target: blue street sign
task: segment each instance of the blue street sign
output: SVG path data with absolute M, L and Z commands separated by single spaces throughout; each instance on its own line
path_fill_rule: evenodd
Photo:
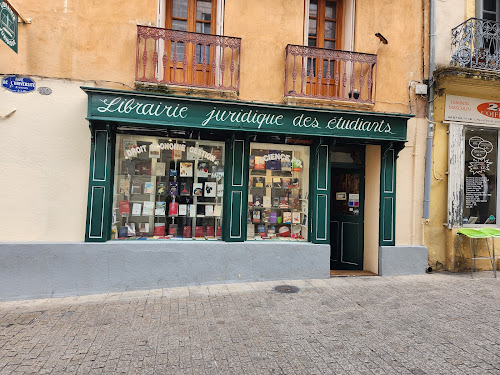
M 26 77 L 7 76 L 2 79 L 2 87 L 6 88 L 12 92 L 19 93 L 24 93 L 34 91 L 36 87 L 35 81 L 30 78 Z

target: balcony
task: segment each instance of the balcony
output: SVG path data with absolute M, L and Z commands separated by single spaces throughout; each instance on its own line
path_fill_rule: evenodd
M 287 45 L 286 50 L 285 79 L 285 97 L 299 97 L 336 100 L 367 104 L 375 104 L 375 82 L 377 55 L 368 54 L 295 45 Z
M 138 26 L 137 33 L 136 72 L 135 81 L 159 84 L 175 85 L 238 92 L 239 88 L 240 60 L 240 53 L 241 39 L 239 38 L 158 28 L 154 27 Z
M 451 65 L 460 67 L 498 72 L 500 72 L 500 23 L 482 19 L 471 18 L 452 29 L 452 58 Z

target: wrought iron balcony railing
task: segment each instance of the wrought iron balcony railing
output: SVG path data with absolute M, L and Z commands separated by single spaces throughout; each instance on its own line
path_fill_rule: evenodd
M 451 65 L 456 66 L 482 70 L 487 70 L 500 72 L 500 23 L 488 20 L 471 18 L 452 29 L 452 58 Z
M 327 99 L 373 104 L 375 103 L 375 83 L 377 55 L 296 45 L 287 45 L 286 50 L 285 77 L 285 96 L 303 97 Z
M 154 27 L 138 26 L 137 33 L 136 72 L 136 81 L 225 90 L 238 92 L 239 87 L 240 61 L 240 53 L 241 39 L 239 38 L 158 28 Z

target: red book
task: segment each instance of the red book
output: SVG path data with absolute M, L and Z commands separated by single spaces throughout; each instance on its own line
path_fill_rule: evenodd
M 178 202 L 171 202 L 169 205 L 169 216 L 177 216 L 178 214 Z
M 165 224 L 163 223 L 155 223 L 154 230 L 154 236 L 164 236 L 165 234 Z
M 170 224 L 169 227 L 169 235 L 176 237 L 177 235 L 177 224 Z
M 204 237 L 203 232 L 203 226 L 196 226 L 195 229 L 195 237 Z
M 129 201 L 125 200 L 121 200 L 120 202 L 119 200 L 119 208 L 120 214 L 124 215 L 127 214 L 127 215 L 130 214 L 130 206 Z
M 191 226 L 184 226 L 183 231 L 183 238 L 191 238 Z
M 207 226 L 206 229 L 206 236 L 209 237 L 214 237 L 215 235 L 215 227 L 213 226 Z
M 220 238 L 221 236 L 222 238 L 222 226 L 217 226 L 216 236 Z

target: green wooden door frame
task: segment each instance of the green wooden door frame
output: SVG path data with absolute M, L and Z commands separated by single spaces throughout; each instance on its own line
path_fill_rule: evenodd
M 225 149 L 225 165 L 223 221 L 223 240 L 229 242 L 241 242 L 246 241 L 248 201 L 248 190 L 249 158 L 250 149 L 248 136 L 244 135 L 234 134 L 226 141 Z
M 382 144 L 381 153 L 381 166 L 380 189 L 380 205 L 379 228 L 379 242 L 380 246 L 395 246 L 395 236 L 396 230 L 395 226 L 396 220 L 396 164 L 398 153 L 405 147 L 403 142 L 390 143 Z
M 91 146 L 89 176 L 89 181 L 85 240 L 87 242 L 104 242 L 110 239 L 111 235 L 111 226 L 113 195 L 112 197 L 113 185 L 114 157 L 115 143 L 115 133 L 109 123 L 90 122 L 91 140 Z
M 310 242 L 317 244 L 330 244 L 330 232 L 329 228 L 330 222 L 330 197 L 331 193 L 330 168 L 330 152 L 331 148 L 328 142 L 321 140 L 311 147 L 310 183 L 311 189 L 309 211 L 309 226 Z

